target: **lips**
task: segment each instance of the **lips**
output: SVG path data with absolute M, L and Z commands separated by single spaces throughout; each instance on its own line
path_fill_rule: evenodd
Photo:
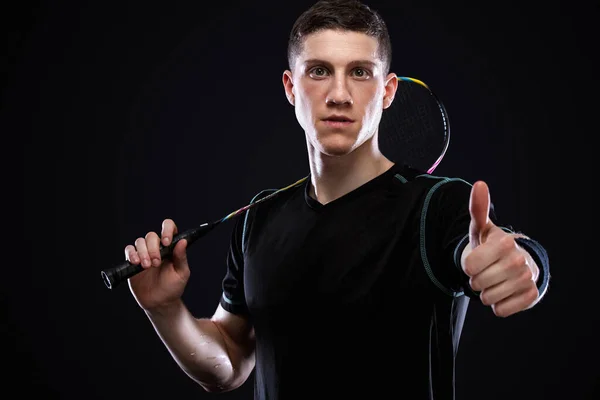
M 324 118 L 323 123 L 330 128 L 335 129 L 344 129 L 350 127 L 354 123 L 353 120 L 349 119 L 342 119 L 338 118 L 336 119 L 325 119 Z
M 324 119 L 324 121 L 330 122 L 349 123 L 354 122 L 354 120 L 346 116 L 342 115 L 333 115 Z

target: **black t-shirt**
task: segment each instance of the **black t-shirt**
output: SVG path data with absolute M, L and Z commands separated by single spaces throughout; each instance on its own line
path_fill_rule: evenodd
M 470 217 L 468 208 L 471 184 L 460 179 L 433 176 L 397 165 L 353 191 L 324 205 L 309 196 L 310 175 L 303 183 L 281 192 L 239 217 L 234 226 L 223 286 L 222 306 L 230 312 L 247 316 L 255 327 L 256 341 L 255 399 L 307 399 L 314 396 L 345 399 L 378 399 L 392 394 L 394 398 L 427 399 L 454 399 L 454 360 L 469 298 L 478 298 L 469 290 L 468 280 L 459 266 L 460 252 L 467 241 Z M 267 190 L 256 195 L 255 201 L 275 191 Z

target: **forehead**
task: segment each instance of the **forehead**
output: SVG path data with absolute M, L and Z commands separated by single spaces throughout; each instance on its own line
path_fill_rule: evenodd
M 297 61 L 301 63 L 309 59 L 319 59 L 333 62 L 334 63 L 346 63 L 357 59 L 364 60 L 370 60 L 375 63 L 379 61 L 378 54 L 378 43 L 376 39 L 364 33 L 350 31 L 328 30 L 323 30 L 306 36 L 303 43 L 302 50 L 298 57 Z

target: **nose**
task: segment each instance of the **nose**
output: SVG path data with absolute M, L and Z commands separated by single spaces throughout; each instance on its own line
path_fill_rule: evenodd
M 345 79 L 343 77 L 339 77 L 331 80 L 332 84 L 327 97 L 326 100 L 327 105 L 352 105 L 353 103 L 352 97 L 348 89 Z

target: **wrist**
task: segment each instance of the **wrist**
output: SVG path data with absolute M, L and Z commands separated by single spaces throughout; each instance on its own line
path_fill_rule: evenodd
M 156 318 L 160 318 L 171 317 L 175 316 L 181 312 L 184 308 L 183 301 L 179 298 L 176 300 L 164 303 L 160 305 L 150 308 L 144 310 L 148 317 L 155 319 Z

